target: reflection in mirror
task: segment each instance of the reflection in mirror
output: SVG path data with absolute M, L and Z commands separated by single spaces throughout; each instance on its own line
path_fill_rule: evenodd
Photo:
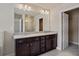
M 23 29 L 23 27 L 22 23 L 23 25 L 22 15 L 16 14 L 14 16 L 14 32 L 23 32 L 22 27 Z
M 39 31 L 43 31 L 43 18 L 40 18 L 39 21 Z
M 49 25 L 50 27 L 49 20 L 49 14 L 46 9 L 45 11 L 44 9 L 44 12 L 41 11 L 40 13 L 41 8 L 39 7 L 35 7 L 40 10 L 36 10 L 32 8 L 34 7 L 32 5 L 31 10 L 23 9 L 21 8 L 23 7 L 19 8 L 15 8 L 14 11 L 15 12 L 14 15 L 15 16 L 14 19 L 14 31 L 15 33 L 22 32 L 36 32 L 45 31 L 49 31 Z
M 34 27 L 34 16 L 31 16 L 25 15 L 25 32 L 34 32 L 35 28 Z

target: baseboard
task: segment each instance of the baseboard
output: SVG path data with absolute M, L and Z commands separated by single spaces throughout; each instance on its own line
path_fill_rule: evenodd
M 56 47 L 56 49 L 61 51 L 62 49 L 58 47 Z
M 6 55 L 4 56 L 15 56 L 15 54 L 14 53 L 10 53 Z
M 79 45 L 79 43 L 77 42 L 69 42 L 76 45 Z

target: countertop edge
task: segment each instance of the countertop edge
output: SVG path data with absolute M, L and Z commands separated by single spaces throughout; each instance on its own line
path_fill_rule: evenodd
M 48 32 L 50 33 L 44 33 L 40 34 L 42 33 L 38 34 L 38 33 L 27 35 L 14 35 L 13 38 L 14 39 L 26 38 L 34 37 L 41 36 L 50 35 L 57 34 L 57 32 L 50 32 L 52 33 Z

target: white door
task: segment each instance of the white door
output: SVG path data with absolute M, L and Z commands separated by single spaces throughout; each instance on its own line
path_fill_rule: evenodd
M 63 49 L 67 48 L 68 46 L 68 14 L 64 13 L 63 14 Z

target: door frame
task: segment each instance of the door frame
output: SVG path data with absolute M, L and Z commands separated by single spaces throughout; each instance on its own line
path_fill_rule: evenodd
M 65 10 L 61 12 L 61 29 L 62 35 L 61 33 L 62 38 L 61 43 L 61 50 L 65 50 L 63 48 L 64 43 L 63 40 L 64 40 L 63 37 L 63 19 L 64 21 L 63 17 L 63 13 L 66 13 L 64 12 L 68 11 L 79 8 L 79 6 L 75 6 L 75 7 L 70 8 L 67 10 Z
M 63 23 L 64 20 L 66 20 L 66 19 L 64 19 L 64 17 L 63 16 L 64 14 L 67 14 L 65 12 L 62 13 L 62 38 L 63 40 L 62 40 L 62 50 L 64 50 L 66 48 L 64 47 L 64 41 L 65 39 L 64 39 L 64 31 L 63 30 L 64 27 L 63 26 L 65 23 Z M 67 21 L 67 26 L 69 26 Z M 67 20 L 69 20 L 68 18 Z M 68 31 L 68 28 L 67 31 Z M 68 17 L 69 18 L 69 17 Z M 69 35 L 68 35 L 69 36 Z M 68 39 L 69 40 L 69 39 Z M 68 43 L 68 42 L 67 43 Z

